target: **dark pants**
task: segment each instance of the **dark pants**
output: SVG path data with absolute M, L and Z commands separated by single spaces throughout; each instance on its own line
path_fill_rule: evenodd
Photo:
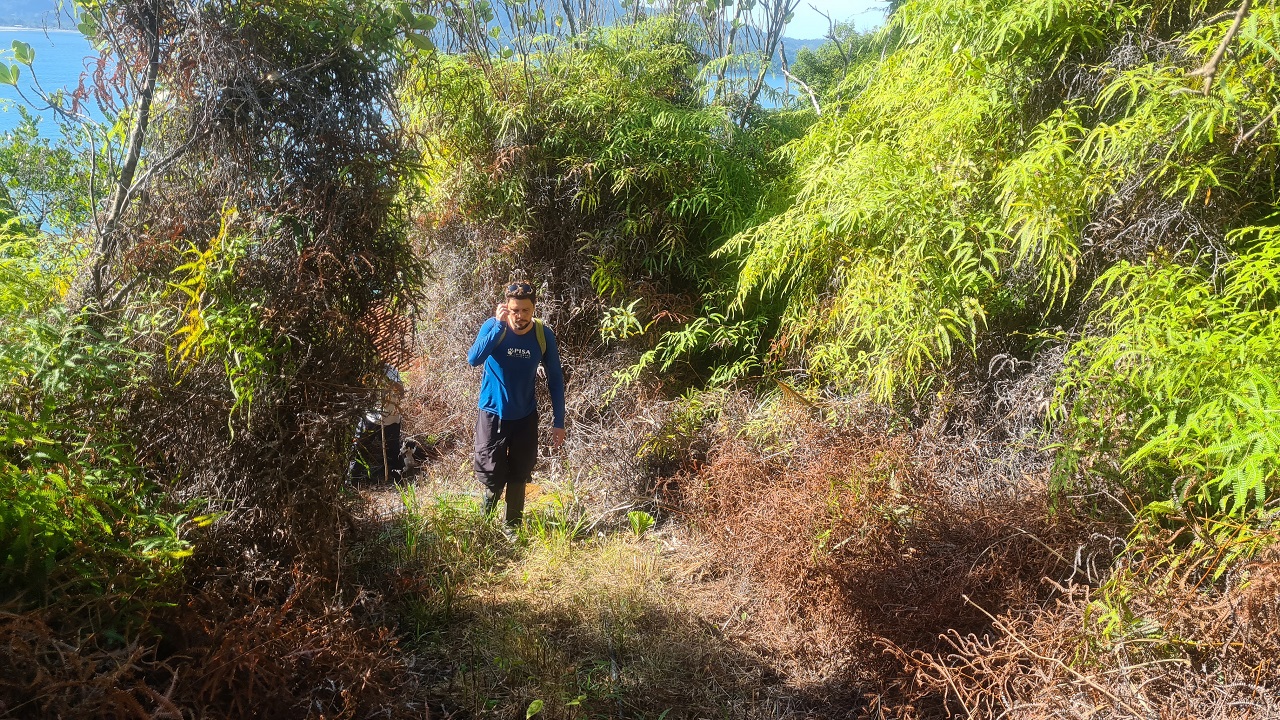
M 348 475 L 352 482 L 372 481 L 376 482 L 383 481 L 398 482 L 401 478 L 403 467 L 403 458 L 401 452 L 401 423 L 395 423 L 384 426 L 362 419 L 358 425 L 353 445 L 353 458 L 349 466 Z
M 478 414 L 475 436 L 474 468 L 478 480 L 486 487 L 485 512 L 493 512 L 505 489 L 506 501 L 505 523 L 509 526 L 517 526 L 521 522 L 525 497 L 525 485 L 529 481 L 537 459 L 538 416 L 536 412 L 518 420 L 502 420 L 497 415 L 481 410 Z

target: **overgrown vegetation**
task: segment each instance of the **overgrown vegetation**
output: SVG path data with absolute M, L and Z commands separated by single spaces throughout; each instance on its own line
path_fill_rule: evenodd
M 644 459 L 633 491 L 697 519 L 710 540 L 731 531 L 725 555 L 740 555 L 744 538 L 758 537 L 759 559 L 731 565 L 789 603 L 773 617 L 781 624 L 806 614 L 796 595 L 829 599 L 812 612 L 850 612 L 842 647 L 861 647 L 863 689 L 884 712 L 1010 712 L 1081 706 L 1017 703 L 1067 683 L 1120 716 L 1156 712 L 1210 715 L 1225 701 L 1256 702 L 1275 689 L 1238 688 L 1215 699 L 1180 692 L 1163 697 L 1124 683 L 1127 659 L 1077 666 L 1084 648 L 1122 649 L 1129 636 L 1098 628 L 1124 626 L 1159 590 L 1127 569 L 1137 556 L 1179 567 L 1190 560 L 1224 599 L 1243 593 L 1242 569 L 1270 544 L 1276 493 L 1276 392 L 1270 376 L 1275 174 L 1275 9 L 1271 4 L 961 3 L 920 0 L 896 5 L 886 27 L 868 36 L 833 26 L 831 44 L 797 58 L 790 70 L 814 94 L 740 124 L 753 152 L 772 151 L 743 205 L 691 247 L 699 269 L 692 302 L 658 304 L 646 288 L 654 244 L 630 244 L 615 271 L 625 280 L 585 286 L 586 277 L 603 278 L 598 262 L 537 264 L 568 247 L 514 244 L 493 255 L 473 238 L 523 238 L 527 227 L 500 213 L 466 214 L 483 231 L 449 237 L 486 261 L 473 292 L 501 281 L 508 267 L 536 267 L 553 301 L 571 297 L 572 321 L 597 319 L 602 340 L 576 335 L 585 356 L 610 343 L 621 386 L 584 398 L 583 430 L 595 427 L 595 409 L 652 381 L 668 389 L 739 384 L 825 416 L 827 433 L 852 438 L 827 450 L 845 466 L 864 448 L 908 442 L 913 449 L 893 464 L 900 474 L 944 448 L 965 460 L 950 469 L 930 462 L 914 498 L 897 474 L 902 505 L 858 531 L 893 539 L 865 548 L 867 569 L 922 544 L 960 554 L 904 564 L 903 587 L 921 575 L 989 567 L 959 549 L 1017 536 L 1015 557 L 1045 557 L 1034 568 L 1007 560 L 969 588 L 937 588 L 948 618 L 924 637 L 895 633 L 920 621 L 874 610 L 896 601 L 844 594 L 861 582 L 859 557 L 818 560 L 825 537 L 844 528 L 806 515 L 809 504 L 826 503 L 837 514 L 865 506 L 890 480 L 852 469 L 854 489 L 794 494 L 809 459 L 777 467 L 749 458 L 788 457 L 827 442 L 811 435 L 747 451 L 730 471 L 715 469 L 744 432 L 791 420 L 752 410 L 708 437 L 719 400 L 695 388 L 638 448 Z M 497 172 L 503 147 L 548 148 L 541 134 L 492 133 L 460 164 L 461 141 L 429 123 L 428 157 L 446 158 L 454 174 L 433 207 L 483 198 L 482 207 L 524 209 L 548 185 L 581 202 L 577 166 L 612 171 L 611 156 L 585 151 L 580 165 L 557 164 L 551 183 Z M 995 663 L 1001 642 L 1043 644 L 1056 669 L 1013 692 L 994 675 L 956 675 L 958 663 Z M 851 395 L 878 408 L 870 436 L 839 424 Z M 616 123 L 578 116 L 575 136 L 624 135 L 634 123 L 625 112 Z M 598 227 L 562 203 L 558 239 Z M 1062 636 L 1026 638 L 1020 619 L 1041 617 Z M 836 589 L 804 594 L 813 574 L 775 576 L 778 567 L 804 568 Z M 530 52 L 540 62 L 558 52 L 593 70 L 579 48 Z M 1173 616 L 1158 614 L 1144 632 L 1171 638 Z M 795 528 L 803 528 L 792 561 L 775 562 Z M 532 72 L 561 98 L 575 98 L 581 75 L 567 89 Z M 501 193 L 474 195 L 495 177 L 512 180 Z M 774 503 L 759 493 L 781 482 L 789 493 Z M 677 200 L 689 191 L 658 185 L 648 191 Z M 1080 617 L 1070 633 L 1047 618 Z M 827 636 L 818 623 L 799 642 Z M 935 643 L 949 629 L 957 645 Z
M 1276 322 L 1280 261 L 1276 176 L 1280 13 L 1273 2 L 1155 3 L 906 0 L 871 34 L 833 22 L 828 43 L 784 66 L 790 97 L 765 81 L 786 60 L 781 38 L 796 2 L 364 2 L 112 2 L 78 2 L 75 19 L 104 58 L 77 93 L 28 98 L 66 126 L 62 141 L 44 141 L 26 116 L 0 147 L 6 194 L 0 210 L 0 501 L 0 715 L 334 716 L 753 717 L 1264 717 L 1278 713 L 1275 556 L 1280 436 Z M 474 506 L 467 466 L 476 379 L 457 361 L 510 275 L 523 270 L 539 287 L 539 313 L 556 329 L 568 367 L 571 419 L 567 449 L 542 461 L 525 526 L 512 544 Z M 343 480 L 353 426 L 385 361 L 410 378 L 405 431 L 426 446 L 417 477 L 403 488 L 350 488 Z M 387 353 L 409 318 L 416 320 L 416 357 Z M 29 47 L 13 47 L 23 73 L 40 69 Z M 87 123 L 78 110 L 93 101 L 108 124 Z
M 592 29 L 569 44 L 538 46 L 517 57 L 477 60 L 463 56 L 450 56 L 427 68 L 406 94 L 414 111 L 413 124 L 420 132 L 432 235 L 458 243 L 477 226 L 492 237 L 471 245 L 484 278 L 496 278 L 520 266 L 557 288 L 574 287 L 575 305 L 554 308 L 550 317 L 582 344 L 598 333 L 611 340 L 640 334 L 650 323 L 688 318 L 701 305 L 701 293 L 714 291 L 725 267 L 711 251 L 751 216 L 764 180 L 778 173 L 769 152 L 794 131 L 795 124 L 766 117 L 748 132 L 736 127 L 729 107 L 705 103 L 703 85 L 695 81 L 702 60 L 689 27 L 661 15 L 632 25 Z
M 108 127 L 85 122 L 75 135 L 89 145 L 68 155 L 18 132 L 8 149 L 45 157 L 89 202 L 54 214 L 53 234 L 15 220 L 7 224 L 4 250 L 5 416 L 3 532 L 6 646 L 0 691 L 4 712 L 30 716 L 136 716 L 181 711 L 220 716 L 413 712 L 411 689 L 389 634 L 361 626 L 347 592 L 333 593 L 340 539 L 353 521 L 342 491 L 352 419 L 365 401 L 364 377 L 380 368 L 364 318 L 375 308 L 412 300 L 422 265 L 409 253 L 399 178 L 407 157 L 386 117 L 404 40 L 413 22 L 377 5 L 301 1 L 271 4 L 146 2 L 77 4 L 82 28 L 119 73 L 97 77 L 92 98 L 107 112 Z M 43 97 L 65 123 L 81 122 L 62 95 Z M 15 44 L 15 58 L 32 67 L 32 52 Z M 78 226 L 57 226 L 81 212 Z

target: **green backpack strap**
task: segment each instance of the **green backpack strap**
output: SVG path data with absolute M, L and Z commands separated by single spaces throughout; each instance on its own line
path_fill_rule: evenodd
M 537 341 L 544 357 L 547 349 L 547 344 L 545 331 L 545 327 L 540 320 L 534 318 L 534 328 Z M 507 328 L 504 323 L 502 332 L 501 332 L 495 346 L 500 345 L 505 338 L 507 333 Z

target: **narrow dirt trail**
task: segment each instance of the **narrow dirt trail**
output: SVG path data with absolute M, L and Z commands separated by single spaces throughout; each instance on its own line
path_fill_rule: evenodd
M 405 488 L 362 488 L 367 515 L 386 524 L 389 534 L 401 542 L 399 563 L 412 588 L 399 601 L 408 649 L 427 678 L 431 700 L 448 717 L 516 717 L 540 700 L 544 718 L 606 716 L 686 718 L 717 717 L 800 717 L 819 707 L 830 707 L 833 678 L 811 672 L 784 674 L 779 668 L 799 669 L 796 660 L 778 652 L 798 639 L 779 636 L 789 623 L 757 593 L 748 579 L 725 572 L 707 547 L 687 528 L 673 522 L 638 534 L 623 526 L 585 531 L 589 515 L 562 487 L 531 485 L 526 522 L 514 544 L 478 512 L 478 500 L 456 482 L 427 474 Z

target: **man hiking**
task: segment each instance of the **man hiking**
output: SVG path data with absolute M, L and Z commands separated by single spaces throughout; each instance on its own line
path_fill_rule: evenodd
M 484 505 L 486 513 L 493 512 L 505 489 L 506 504 L 505 523 L 511 529 L 521 524 L 526 486 L 537 460 L 539 418 L 534 390 L 540 364 L 544 369 L 553 409 L 553 445 L 558 447 L 564 444 L 565 399 L 563 375 L 554 333 L 534 317 L 535 290 L 528 282 L 514 282 L 506 288 L 504 301 L 482 326 L 468 356 L 468 361 L 474 368 L 483 365 L 475 439 L 474 468 L 478 479 L 487 489 Z

